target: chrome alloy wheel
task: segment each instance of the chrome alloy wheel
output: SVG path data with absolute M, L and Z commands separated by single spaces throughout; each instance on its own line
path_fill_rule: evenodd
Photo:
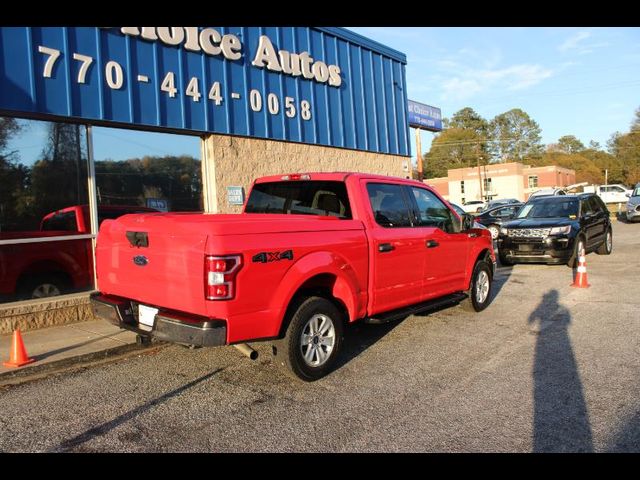
M 490 280 L 487 271 L 481 270 L 478 275 L 476 283 L 476 289 L 475 294 L 477 303 L 481 304 L 485 302 L 489 293 L 490 285 Z
M 325 315 L 321 314 L 314 314 L 307 322 L 302 330 L 300 341 L 300 347 L 303 358 L 307 366 L 316 367 L 322 366 L 328 360 L 332 353 L 335 345 L 336 339 L 335 328 L 332 319 Z
M 605 239 L 606 245 L 606 250 L 607 252 L 611 252 L 612 250 L 612 235 L 610 230 L 608 230 L 606 236 L 606 241 Z

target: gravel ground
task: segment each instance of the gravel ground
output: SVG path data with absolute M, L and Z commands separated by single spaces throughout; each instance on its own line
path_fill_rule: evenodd
M 494 286 L 495 297 L 489 308 L 480 314 L 467 314 L 458 306 L 384 325 L 353 325 L 349 327 L 339 368 L 321 381 L 302 383 L 280 372 L 271 361 L 269 344 L 254 344 L 261 356 L 253 363 L 233 348 L 191 350 L 178 346 L 69 374 L 61 374 L 0 391 L 0 451 L 9 452 L 460 452 L 569 452 L 640 451 L 640 335 L 638 255 L 640 225 L 614 222 L 614 251 L 611 256 L 587 255 L 589 289 L 571 289 L 572 271 L 566 266 L 524 265 L 499 268 Z

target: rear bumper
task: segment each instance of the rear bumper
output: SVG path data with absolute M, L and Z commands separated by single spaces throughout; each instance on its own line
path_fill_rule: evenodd
M 226 346 L 227 332 L 226 322 L 188 314 L 160 310 L 156 315 L 153 327 L 149 327 L 139 324 L 135 313 L 136 307 L 131 300 L 97 292 L 90 296 L 91 307 L 96 317 L 101 318 L 123 329 L 129 330 L 141 335 L 154 337 L 159 340 L 198 346 Z

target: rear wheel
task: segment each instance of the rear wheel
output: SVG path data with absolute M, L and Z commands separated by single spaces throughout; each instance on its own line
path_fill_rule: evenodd
M 343 316 L 336 306 L 327 299 L 320 297 L 309 297 L 301 303 L 290 318 L 285 337 L 274 343 L 277 363 L 286 368 L 287 372 L 305 381 L 313 381 L 321 378 L 331 371 L 342 345 L 343 327 Z
M 20 290 L 20 297 L 27 299 L 34 299 L 58 296 L 67 292 L 70 288 L 70 284 L 67 278 L 61 274 L 43 274 L 25 278 L 21 283 Z
M 604 242 L 600 245 L 596 251 L 597 254 L 603 255 L 607 255 L 611 254 L 613 245 L 612 242 L 612 233 L 611 229 L 608 229 L 605 238 Z
M 490 299 L 492 278 L 490 265 L 484 261 L 478 261 L 475 266 L 472 275 L 471 283 L 469 291 L 467 292 L 468 296 L 461 304 L 465 310 L 479 312 L 483 310 L 488 306 Z

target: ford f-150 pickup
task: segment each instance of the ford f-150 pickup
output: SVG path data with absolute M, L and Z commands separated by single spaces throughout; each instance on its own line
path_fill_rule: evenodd
M 312 173 L 265 177 L 254 181 L 242 214 L 155 213 L 127 215 L 115 220 L 105 220 L 100 229 L 96 249 L 98 291 L 91 298 L 94 314 L 144 337 L 197 346 L 221 346 L 261 340 L 273 341 L 275 360 L 304 381 L 316 380 L 329 372 L 340 351 L 345 323 L 359 320 L 374 323 L 396 320 L 422 310 L 457 303 L 470 310 L 481 311 L 489 304 L 496 259 L 489 230 L 473 228 L 473 216 L 459 217 L 433 189 L 417 181 L 359 173 Z

